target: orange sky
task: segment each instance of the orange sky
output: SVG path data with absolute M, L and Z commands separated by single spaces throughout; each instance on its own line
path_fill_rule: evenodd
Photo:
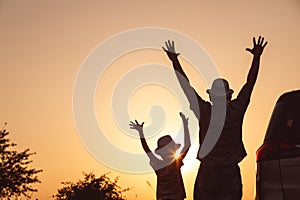
M 0 90 L 2 95 L 0 107 L 1 112 L 0 123 L 8 122 L 7 129 L 11 132 L 10 137 L 12 141 L 18 144 L 18 150 L 29 148 L 38 154 L 34 156 L 33 166 L 44 170 L 39 176 L 42 182 L 36 187 L 40 190 L 33 197 L 43 199 L 50 198 L 60 186 L 60 181 L 77 180 L 82 177 L 82 171 L 100 174 L 111 171 L 110 177 L 120 176 L 120 184 L 134 188 L 126 194 L 131 199 L 155 199 L 155 192 L 146 184 L 147 180 L 155 187 L 155 173 L 139 174 L 127 173 L 112 169 L 97 161 L 87 150 L 79 138 L 73 118 L 72 101 L 73 89 L 77 74 L 84 60 L 96 46 L 110 37 L 121 32 L 135 28 L 152 27 L 168 28 L 180 32 L 194 40 L 204 48 L 215 64 L 221 75 L 228 79 L 232 87 L 237 93 L 245 81 L 252 57 L 244 48 L 252 46 L 252 37 L 262 35 L 269 41 L 261 60 L 261 69 L 244 122 L 244 141 L 248 154 L 241 164 L 243 183 L 244 200 L 252 199 L 255 189 L 255 152 L 262 142 L 273 107 L 279 95 L 290 90 L 299 89 L 300 43 L 300 4 L 297 0 L 237 1 L 232 0 L 220 2 L 214 1 L 155 1 L 90 1 L 86 3 L 74 0 L 62 1 L 29 1 L 0 0 L 0 66 L 1 81 Z M 139 140 L 122 134 L 115 125 L 109 107 L 101 106 L 102 101 L 109 103 L 109 99 L 103 98 L 101 94 L 111 94 L 113 88 L 105 85 L 113 85 L 132 67 L 156 62 L 169 67 L 170 63 L 162 50 L 143 50 L 124 55 L 109 66 L 110 73 L 106 73 L 99 83 L 95 98 L 96 102 L 95 107 L 99 123 L 105 124 L 105 134 L 113 144 L 124 150 L 142 154 Z M 128 107 L 130 116 L 151 123 L 148 107 L 157 102 L 165 109 L 167 119 L 162 132 L 148 142 L 153 150 L 156 145 L 156 138 L 168 132 L 176 133 L 181 125 L 177 114 L 180 110 L 180 106 L 172 94 L 162 88 L 145 87 L 147 95 L 142 90 L 133 95 Z M 193 186 L 196 173 L 199 164 L 194 157 L 197 145 L 195 141 L 183 168 L 183 173 L 188 199 L 192 199 Z M 205 91 L 207 87 L 199 74 L 194 73 L 193 68 L 182 59 L 192 83 L 201 96 L 207 99 Z M 179 50 L 185 48 L 179 45 L 177 49 L 184 57 L 185 53 Z M 155 98 L 156 92 L 160 92 L 163 97 Z M 191 113 L 187 113 L 192 121 L 195 121 Z M 110 48 L 121 48 L 122 44 Z M 117 155 L 111 155 L 117 159 Z

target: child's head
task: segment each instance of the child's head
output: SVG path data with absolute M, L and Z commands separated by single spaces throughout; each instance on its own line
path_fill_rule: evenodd
M 175 157 L 176 152 L 179 148 L 181 146 L 180 144 L 176 144 L 173 139 L 172 139 L 170 135 L 166 135 L 158 139 L 157 144 L 157 148 L 155 149 L 155 153 L 159 155 L 164 159 L 167 158 L 171 158 Z

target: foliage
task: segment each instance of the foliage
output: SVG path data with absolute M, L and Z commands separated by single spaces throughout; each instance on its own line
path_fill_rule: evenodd
M 63 187 L 59 189 L 57 194 L 52 196 L 57 200 L 124 200 L 123 193 L 129 190 L 129 188 L 123 189 L 117 184 L 118 180 L 118 177 L 112 181 L 106 174 L 104 174 L 97 178 L 93 173 L 84 173 L 84 180 L 80 180 L 77 182 L 63 182 Z
M 8 199 L 12 197 L 16 199 L 23 196 L 30 199 L 31 194 L 38 190 L 33 188 L 32 184 L 40 182 L 37 176 L 42 170 L 38 170 L 33 168 L 29 168 L 29 164 L 33 161 L 28 158 L 35 153 L 30 153 L 28 148 L 20 153 L 15 150 L 11 149 L 17 145 L 11 142 L 7 137 L 9 133 L 4 129 L 0 131 L 0 199 L 4 198 Z

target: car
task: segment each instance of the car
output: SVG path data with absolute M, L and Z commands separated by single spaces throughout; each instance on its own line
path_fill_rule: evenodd
M 283 93 L 277 101 L 270 119 L 263 143 L 259 148 L 256 153 L 256 200 L 295 200 L 300 199 L 300 90 L 294 91 Z

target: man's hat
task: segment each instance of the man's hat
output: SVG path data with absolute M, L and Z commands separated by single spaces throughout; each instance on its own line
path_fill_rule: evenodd
M 211 89 L 206 90 L 207 93 L 212 95 L 221 96 L 231 95 L 234 91 L 233 90 L 229 88 L 229 84 L 227 80 L 220 78 L 216 79 L 213 82 Z
M 167 149 L 171 148 L 175 148 L 176 150 L 182 145 L 180 144 L 176 144 L 173 139 L 172 139 L 170 135 L 166 135 L 158 139 L 157 146 L 156 150 L 155 148 L 155 153 L 159 154 L 162 153 L 162 151 L 161 153 L 162 148 L 168 145 L 169 148 Z

